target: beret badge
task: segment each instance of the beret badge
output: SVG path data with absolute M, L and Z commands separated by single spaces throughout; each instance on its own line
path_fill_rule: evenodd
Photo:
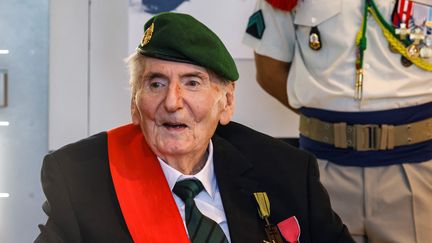
M 152 23 L 147 29 L 145 32 L 141 41 L 141 46 L 144 46 L 149 43 L 152 37 L 152 35 L 154 31 L 154 23 Z

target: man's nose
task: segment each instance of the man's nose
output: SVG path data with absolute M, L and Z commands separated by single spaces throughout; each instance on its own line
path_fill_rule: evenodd
M 180 85 L 176 83 L 173 83 L 169 85 L 164 104 L 167 111 L 171 112 L 175 112 L 177 110 L 182 108 L 183 106 L 183 91 Z

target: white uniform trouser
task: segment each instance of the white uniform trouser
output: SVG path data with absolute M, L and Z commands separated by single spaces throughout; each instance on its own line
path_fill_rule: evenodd
M 338 213 L 358 243 L 432 243 L 432 160 L 421 163 L 405 164 L 377 167 L 356 167 L 342 166 L 323 160 L 318 160 L 321 177 L 321 181 L 329 192 L 333 209 Z

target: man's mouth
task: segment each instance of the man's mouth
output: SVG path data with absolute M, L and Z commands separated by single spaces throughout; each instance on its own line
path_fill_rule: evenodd
M 164 125 L 163 126 L 168 129 L 178 129 L 187 128 L 187 125 L 183 123 L 174 123 L 166 122 L 162 124 Z

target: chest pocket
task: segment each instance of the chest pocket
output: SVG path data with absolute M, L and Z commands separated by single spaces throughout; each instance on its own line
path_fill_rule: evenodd
M 335 62 L 339 54 L 334 54 L 341 52 L 338 48 L 347 46 L 339 43 L 346 42 L 345 38 L 341 38 L 341 33 L 345 37 L 347 33 L 342 27 L 346 25 L 342 17 L 346 14 L 342 12 L 342 0 L 304 0 L 299 2 L 295 10 L 294 22 L 295 24 L 297 42 L 305 65 L 309 68 L 309 72 L 315 73 L 311 75 L 318 77 L 329 68 L 331 64 Z M 320 40 L 322 48 L 317 51 L 309 47 L 311 28 L 317 26 L 320 33 Z M 352 36 L 348 36 L 348 41 L 353 43 Z M 332 48 L 328 48 L 330 42 Z
M 294 21 L 295 24 L 299 26 L 307 26 L 311 27 L 313 26 L 317 26 L 321 24 L 340 13 L 342 9 L 342 0 L 305 0 L 303 1 L 299 1 L 295 11 L 296 11 Z

